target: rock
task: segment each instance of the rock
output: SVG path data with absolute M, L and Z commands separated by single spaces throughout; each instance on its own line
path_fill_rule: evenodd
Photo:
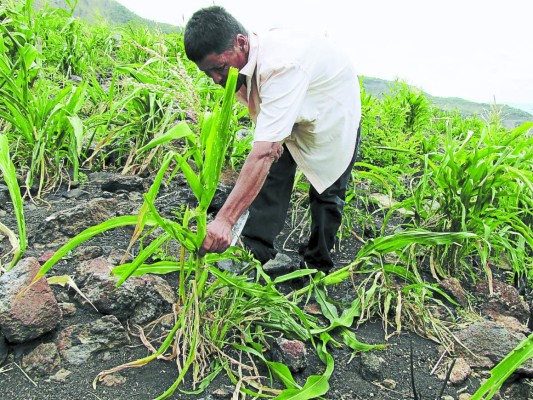
M 75 188 L 73 189 L 68 191 L 62 194 L 62 198 L 63 197 L 67 199 L 76 199 L 84 197 L 88 198 L 90 194 L 90 193 L 86 191 L 79 188 Z
M 3 335 L 0 330 L 0 367 L 5 361 L 9 353 L 9 348 L 7 343 Z
M 144 324 L 152 321 L 163 314 L 171 311 L 175 298 L 174 292 L 168 283 L 161 277 L 154 275 L 147 275 L 136 277 L 131 277 L 117 289 L 116 284 L 119 278 L 110 274 L 112 266 L 108 261 L 102 258 L 98 258 L 80 264 L 76 270 L 75 279 L 81 291 L 101 313 L 115 315 L 119 320 L 124 322 L 129 319 L 138 324 Z
M 493 294 L 491 295 L 489 291 L 489 286 L 487 281 L 480 282 L 476 285 L 475 289 L 483 301 L 482 305 L 480 306 L 481 314 L 494 320 L 499 315 L 511 316 L 515 318 L 523 324 L 526 324 L 530 316 L 530 311 L 528 303 L 521 300 L 518 290 L 514 287 L 501 281 L 493 280 Z
M 8 208 L 7 207 L 8 202 L 12 202 L 11 201 L 9 190 L 7 186 L 8 185 L 0 184 L 0 208 L 4 209 Z
M 22 365 L 26 372 L 35 374 L 41 376 L 47 376 L 53 373 L 60 365 L 60 358 L 57 346 L 53 343 L 42 343 L 27 355 L 23 356 Z
M 81 83 L 83 80 L 83 78 L 77 75 L 70 75 L 69 80 L 75 83 Z
M 531 395 L 531 388 L 529 383 L 520 380 L 512 383 L 505 389 L 504 394 L 504 399 L 523 400 L 530 400 L 531 398 L 530 393 Z
M 468 298 L 468 294 L 461 285 L 459 280 L 457 278 L 449 277 L 439 282 L 439 285 L 446 294 L 447 294 L 464 308 L 469 306 Z
M 323 315 L 320 305 L 316 302 L 308 302 L 304 307 L 304 311 L 309 314 L 314 315 Z
M 457 332 L 456 337 L 461 345 L 454 345 L 455 354 L 459 357 L 462 357 L 471 367 L 478 368 L 485 368 L 489 369 L 498 363 L 520 343 L 527 337 L 521 333 L 509 330 L 499 323 L 486 321 L 472 324 Z M 533 360 L 529 359 L 523 366 L 526 370 L 533 367 Z
M 113 247 L 110 251 L 108 257 L 107 255 L 107 260 L 113 265 L 118 265 L 123 263 L 132 261 L 133 259 L 131 255 L 132 254 L 126 254 L 126 250 L 124 249 L 120 249 Z
M 58 303 L 61 310 L 64 318 L 74 316 L 76 313 L 76 308 L 75 304 L 66 302 L 62 302 L 64 303 Z
M 292 263 L 292 259 L 288 255 L 278 252 L 274 259 L 270 260 L 263 265 L 263 269 L 266 274 L 273 275 L 280 274 L 290 272 L 293 268 Z
M 530 332 L 529 328 L 525 325 L 521 323 L 515 318 L 510 316 L 500 315 L 494 315 L 494 321 L 504 326 L 506 329 L 522 333 L 527 336 Z
M 373 352 L 362 352 L 361 355 L 361 368 L 360 373 L 363 379 L 370 381 L 380 381 L 383 379 L 382 368 L 382 362 L 380 358 Z
M 68 362 L 75 365 L 80 365 L 96 354 L 112 349 L 130 344 L 130 340 L 124 328 L 115 316 L 109 315 L 90 323 L 85 324 L 73 325 L 63 330 L 58 337 L 58 345 L 59 351 L 63 359 Z
M 391 390 L 395 390 L 397 386 L 397 382 L 395 380 L 386 378 L 388 379 L 386 379 L 383 380 L 382 385 L 386 388 Z
M 44 264 L 45 263 L 54 256 L 55 252 L 56 251 L 50 250 L 46 250 L 39 256 L 38 261 L 40 264 Z
M 103 251 L 102 247 L 98 246 L 78 246 L 74 251 L 74 258 L 78 260 L 79 261 L 84 261 L 100 257 L 104 254 Z
M 87 228 L 101 223 L 116 215 L 117 202 L 112 199 L 97 198 L 83 204 L 51 214 L 40 224 L 35 235 L 35 240 L 37 243 L 50 244 L 57 244 L 57 242 L 64 242 L 66 238 L 73 237 Z
M 69 376 L 71 375 L 71 372 L 63 368 L 62 368 L 49 378 L 49 382 L 50 381 L 58 383 L 64 383 L 68 377 Z
M 466 381 L 470 376 L 472 371 L 469 365 L 464 358 L 457 358 L 455 363 L 450 374 L 449 381 L 452 385 L 459 385 Z
M 22 343 L 36 338 L 54 329 L 62 319 L 61 311 L 50 287 L 46 279 L 41 279 L 26 292 L 23 296 L 17 297 L 30 283 L 41 266 L 35 258 L 27 258 L 22 260 L 9 271 L 0 277 L 0 328 L 8 341 L 14 343 Z
M 99 185 L 103 191 L 114 193 L 119 191 L 132 192 L 138 191 L 141 192 L 145 191 L 143 178 L 133 175 L 128 175 L 114 174 L 106 172 L 97 172 L 89 174 L 90 185 Z
M 224 387 L 218 388 L 211 393 L 213 399 L 227 400 L 231 400 L 233 397 L 234 388 L 226 385 Z
M 225 184 L 222 180 L 225 178 L 221 176 L 221 180 L 218 185 L 212 200 L 208 208 L 208 213 L 216 214 L 221 209 L 234 186 L 234 181 L 229 184 Z
M 111 374 L 105 376 L 101 379 L 101 383 L 105 386 L 110 387 L 124 384 L 126 382 L 126 378 L 119 374 Z
M 298 340 L 290 340 L 283 338 L 277 338 L 271 347 L 272 357 L 273 361 L 284 363 L 292 372 L 299 372 L 307 367 L 307 352 L 304 343 Z

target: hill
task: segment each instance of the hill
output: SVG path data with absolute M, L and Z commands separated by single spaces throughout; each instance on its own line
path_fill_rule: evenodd
M 74 16 L 93 22 L 97 22 L 102 19 L 112 25 L 126 24 L 132 22 L 142 23 L 166 33 L 182 32 L 182 27 L 161 23 L 143 18 L 139 16 L 114 0 L 78 0 Z M 476 115 L 481 116 L 486 115 L 493 110 L 499 110 L 504 125 L 508 128 L 513 128 L 527 121 L 533 121 L 533 115 L 519 108 L 506 105 L 498 105 L 472 102 L 464 99 L 453 97 L 437 97 L 424 92 L 425 96 L 438 108 L 449 111 L 457 111 L 464 116 Z M 395 82 L 372 77 L 365 77 L 363 83 L 364 88 L 371 94 L 379 98 L 388 93 Z M 34 0 L 34 7 L 41 8 L 45 2 L 54 7 L 68 8 L 67 2 L 63 0 Z
M 498 104 L 478 103 L 455 97 L 439 97 L 431 95 L 427 92 L 423 92 L 427 99 L 437 108 L 448 111 L 456 111 L 465 116 L 469 116 L 476 115 L 481 117 L 486 115 L 495 110 L 499 111 L 504 125 L 508 128 L 513 128 L 527 121 L 533 121 L 533 115 L 521 109 L 504 104 Z M 367 92 L 379 98 L 389 93 L 395 82 L 372 77 L 365 76 L 363 82 L 363 86 Z
M 135 22 L 144 24 L 152 28 L 157 29 L 164 33 L 172 33 L 181 32 L 182 28 L 174 25 L 158 22 L 143 18 L 139 16 L 114 0 L 78 0 L 73 16 L 92 22 L 96 22 L 103 20 L 112 25 L 117 25 Z M 45 3 L 52 7 L 68 9 L 69 7 L 65 0 L 34 0 L 34 8 L 41 9 Z

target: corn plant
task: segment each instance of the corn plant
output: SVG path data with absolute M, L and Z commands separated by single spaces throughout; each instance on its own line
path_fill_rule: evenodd
M 317 285 L 326 286 L 336 285 L 349 278 L 353 283 L 359 305 L 355 320 L 359 324 L 367 321 L 377 314 L 383 319 L 385 330 L 393 326 L 394 332 L 390 335 L 399 333 L 404 325 L 418 333 L 439 343 L 450 344 L 451 335 L 449 330 L 432 312 L 433 307 L 447 307 L 441 299 L 445 299 L 450 304 L 456 305 L 455 301 L 448 296 L 434 284 L 426 282 L 421 271 L 417 266 L 419 259 L 419 248 L 432 248 L 445 247 L 463 240 L 475 240 L 478 236 L 469 232 L 443 232 L 437 233 L 422 229 L 412 229 L 367 240 L 350 264 L 325 276 L 315 278 Z
M 45 184 L 57 180 L 61 170 L 64 166 L 64 160 L 68 159 L 74 171 L 74 179 L 77 180 L 82 137 L 84 133 L 83 124 L 78 114 L 83 104 L 86 86 L 84 82 L 80 86 L 67 85 L 60 89 L 52 82 L 42 78 L 42 57 L 35 44 L 30 42 L 36 38 L 30 34 L 33 20 L 28 16 L 28 26 L 21 33 L 0 24 L 0 30 L 4 35 L 0 39 L 0 116 L 11 124 L 6 130 L 11 142 L 18 142 L 17 153 L 14 158 L 18 167 L 26 172 L 26 185 L 28 190 L 33 186 L 37 176 L 38 182 L 38 193 L 39 197 Z M 29 7 L 31 2 L 26 2 L 24 10 Z M 16 160 L 21 156 L 23 160 Z M 26 12 L 31 16 L 31 11 Z
M 397 81 L 390 89 L 390 93 L 386 94 L 380 99 L 370 95 L 363 89 L 361 94 L 362 102 L 361 138 L 360 160 L 367 164 L 386 169 L 391 174 L 398 178 L 406 174 L 418 171 L 419 159 L 411 153 L 386 151 L 390 147 L 410 150 L 418 154 L 427 142 L 426 138 L 433 136 L 432 119 L 434 112 L 429 102 L 423 94 L 403 83 Z M 395 195 L 403 193 L 403 187 L 394 187 Z
M 411 226 L 419 227 L 436 232 L 473 232 L 483 241 L 462 241 L 434 249 L 427 249 L 430 254 L 434 275 L 440 278 L 454 272 L 461 264 L 469 271 L 473 262 L 483 269 L 490 279 L 490 265 L 495 267 L 510 265 L 517 275 L 527 276 L 531 267 L 531 251 L 533 247 L 533 231 L 531 227 L 533 188 L 533 155 L 531 151 L 533 139 L 528 133 L 533 124 L 529 123 L 510 131 L 501 130 L 489 124 L 479 133 L 471 131 L 460 137 L 453 137 L 448 130 L 443 152 L 431 153 L 424 156 L 424 172 L 417 183 L 413 185 L 412 195 L 396 205 L 412 212 Z M 472 257 L 478 255 L 478 261 Z
M 380 345 L 366 345 L 358 341 L 349 329 L 359 312 L 360 305 L 357 300 L 346 310 L 339 314 L 336 307 L 328 300 L 326 290 L 313 286 L 330 323 L 325 327 L 300 310 L 297 304 L 302 298 L 298 294 L 293 301 L 276 289 L 276 285 L 286 280 L 309 275 L 314 271 L 296 271 L 280 277 L 273 281 L 263 272 L 261 266 L 243 251 L 232 247 L 226 254 L 200 257 L 198 251 L 206 234 L 207 210 L 216 189 L 228 146 L 230 134 L 228 128 L 232 113 L 232 103 L 237 74 L 232 68 L 227 82 L 224 101 L 220 110 L 205 114 L 201 121 L 201 131 L 199 137 L 183 122 L 138 150 L 143 152 L 173 140 L 184 139 L 189 143 L 184 154 L 168 152 L 140 210 L 138 215 L 116 217 L 96 226 L 88 228 L 62 246 L 37 274 L 32 282 L 36 282 L 48 272 L 53 265 L 75 247 L 92 237 L 105 231 L 127 225 L 135 225 L 132 243 L 138 239 L 146 229 L 155 233 L 160 232 L 157 237 L 143 248 L 132 262 L 118 266 L 112 272 L 119 277 L 118 286 L 131 276 L 152 273 L 179 272 L 178 301 L 174 306 L 175 324 L 157 350 L 147 357 L 101 372 L 95 381 L 124 368 L 139 367 L 160 357 L 167 357 L 167 351 L 178 355 L 179 374 L 174 384 L 158 398 L 168 398 L 179 387 L 183 387 L 186 373 L 191 372 L 193 393 L 200 393 L 221 371 L 225 371 L 240 393 L 284 399 L 298 394 L 298 398 L 309 399 L 325 394 L 329 388 L 328 382 L 334 367 L 333 359 L 326 349 L 326 344 L 332 340 L 331 331 L 339 331 L 344 343 L 355 351 L 367 351 L 384 347 Z M 263 354 L 266 339 L 273 330 L 314 343 L 319 340 L 315 348 L 326 366 L 324 374 L 310 376 L 303 386 L 297 383 L 286 366 L 265 359 Z M 183 173 L 197 199 L 197 208 L 186 208 L 181 214 L 181 221 L 177 222 L 161 216 L 154 205 L 160 186 L 169 172 L 172 177 L 179 169 Z M 213 266 L 222 257 L 248 261 L 249 268 L 256 268 L 256 278 L 253 282 L 245 275 L 234 275 Z M 180 260 L 151 262 L 152 257 L 171 239 L 181 243 Z M 256 358 L 264 362 L 270 370 L 285 386 L 284 390 L 274 389 L 260 377 L 255 366 Z M 250 365 L 235 364 L 230 348 L 243 353 Z
M 90 100 L 99 111 L 87 118 L 87 125 L 91 126 L 90 141 L 96 144 L 87 162 L 92 164 L 97 160 L 101 161 L 109 160 L 124 173 L 139 173 L 151 167 L 157 170 L 163 158 L 164 148 L 153 146 L 150 152 L 136 152 L 147 144 L 154 138 L 160 137 L 180 121 L 187 120 L 197 123 L 200 104 L 193 88 L 194 84 L 181 61 L 172 62 L 152 49 L 140 48 L 151 58 L 142 65 L 137 64 L 117 65 L 110 81 L 108 92 L 104 91 L 98 81 L 93 78 L 90 90 Z M 119 95 L 115 100 L 114 94 Z

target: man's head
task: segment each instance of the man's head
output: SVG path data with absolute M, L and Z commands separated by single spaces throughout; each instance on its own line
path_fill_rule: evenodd
M 187 23 L 184 34 L 184 42 L 186 55 L 192 61 L 196 63 L 199 68 L 212 78 L 215 83 L 225 86 L 229 67 L 235 67 L 239 70 L 247 64 L 249 49 L 248 34 L 245 28 L 230 14 L 223 8 L 219 6 L 213 6 L 196 11 Z M 241 86 L 245 78 L 239 75 L 237 89 Z

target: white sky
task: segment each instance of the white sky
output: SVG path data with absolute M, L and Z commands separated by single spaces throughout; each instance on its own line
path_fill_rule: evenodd
M 247 0 L 117 0 L 141 17 L 183 26 L 196 9 L 216 4 L 223 6 L 249 29 L 264 29 L 277 24 L 320 30 L 346 47 L 353 60 L 359 74 L 389 80 L 399 79 L 416 86 L 433 95 L 445 97 L 459 97 L 476 102 L 518 104 L 530 104 L 533 110 L 533 0 L 402 0 Z

